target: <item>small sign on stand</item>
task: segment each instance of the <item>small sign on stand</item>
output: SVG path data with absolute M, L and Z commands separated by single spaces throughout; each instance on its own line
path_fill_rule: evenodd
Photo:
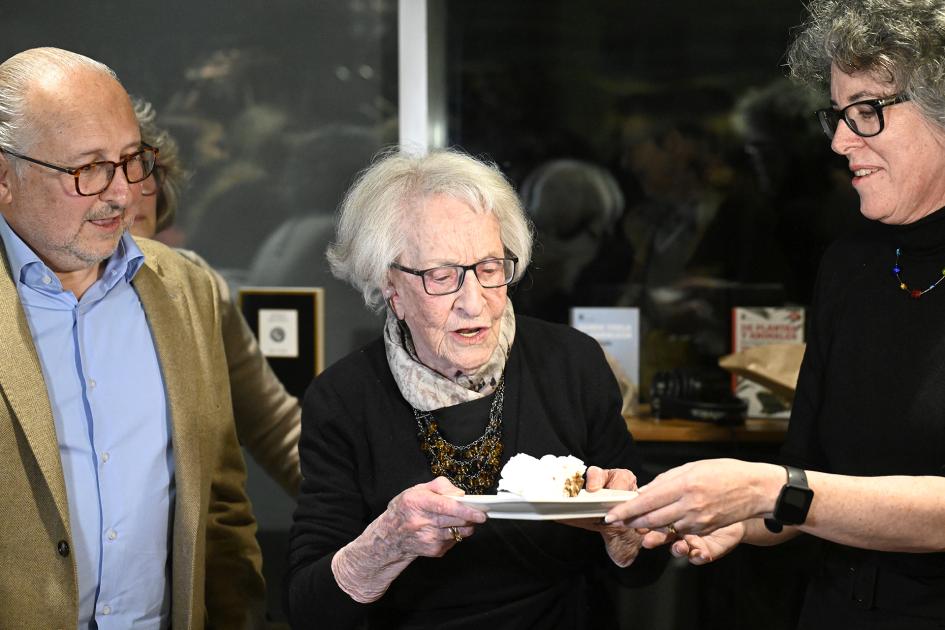
M 320 288 L 270 287 L 244 287 L 239 290 L 239 308 L 257 338 L 261 351 L 280 380 L 291 394 L 301 399 L 312 379 L 323 369 L 324 355 L 323 323 L 324 319 L 324 290 Z

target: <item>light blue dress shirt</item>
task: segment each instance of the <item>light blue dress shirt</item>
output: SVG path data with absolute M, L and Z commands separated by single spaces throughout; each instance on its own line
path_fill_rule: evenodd
M 79 610 L 78 629 L 168 628 L 170 624 L 170 556 L 175 488 L 171 427 L 159 361 L 145 313 L 131 282 L 145 258 L 130 236 L 125 232 L 115 253 L 107 260 L 105 273 L 77 300 L 72 292 L 64 291 L 57 277 L 0 217 L 0 233 L 40 360 L 55 423 L 68 500 L 73 553 L 78 573 Z

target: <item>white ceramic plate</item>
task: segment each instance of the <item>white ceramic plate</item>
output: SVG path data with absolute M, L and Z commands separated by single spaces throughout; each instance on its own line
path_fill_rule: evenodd
M 453 498 L 465 504 L 488 513 L 489 518 L 527 520 L 552 520 L 603 517 L 613 506 L 636 496 L 638 492 L 621 490 L 603 489 L 593 493 L 582 490 L 578 496 L 570 498 L 561 497 L 548 499 L 524 498 L 516 494 L 504 492 L 493 495 L 467 495 Z

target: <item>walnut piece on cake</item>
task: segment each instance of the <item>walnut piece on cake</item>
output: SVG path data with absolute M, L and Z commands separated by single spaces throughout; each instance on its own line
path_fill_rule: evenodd
M 565 494 L 569 497 L 577 497 L 584 484 L 584 477 L 579 473 L 575 472 L 571 477 L 567 478 L 564 482 L 564 488 Z

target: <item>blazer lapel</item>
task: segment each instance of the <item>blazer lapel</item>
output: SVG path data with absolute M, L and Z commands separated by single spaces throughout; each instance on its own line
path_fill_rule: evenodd
M 174 454 L 176 494 L 173 536 L 173 601 L 182 603 L 190 600 L 195 568 L 194 563 L 199 529 L 201 500 L 200 443 L 199 428 L 194 421 L 194 414 L 187 404 L 191 396 L 188 376 L 191 372 L 189 353 L 193 345 L 189 340 L 191 335 L 180 312 L 188 307 L 183 302 L 183 289 L 165 277 L 159 264 L 154 264 L 150 256 L 132 281 L 147 317 L 158 355 L 164 380 L 171 423 Z
M 0 389 L 10 406 L 14 420 L 18 422 L 40 468 L 67 531 L 69 530 L 68 504 L 55 424 L 39 359 L 34 346 L 29 326 L 7 261 L 5 249 L 0 240 L 0 339 Z

